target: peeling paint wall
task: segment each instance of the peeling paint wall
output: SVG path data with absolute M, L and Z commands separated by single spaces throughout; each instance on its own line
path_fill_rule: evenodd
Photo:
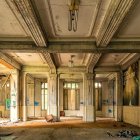
M 35 98 L 34 93 L 34 79 L 28 76 L 27 77 L 27 117 L 34 117 L 35 113 L 34 106 L 34 96 Z
M 127 68 L 127 69 L 124 73 L 124 92 L 123 90 L 124 98 L 123 115 L 123 121 L 127 123 L 135 125 L 140 127 L 140 107 L 139 100 L 140 96 L 139 89 L 140 83 L 138 82 L 140 79 L 139 71 L 140 69 L 140 62 L 137 62 L 135 63 Z
M 114 81 L 112 80 L 105 80 L 107 81 L 102 81 L 102 110 L 100 111 L 96 111 L 96 116 L 99 117 L 114 117 L 115 107 L 114 108 L 115 104 L 115 95 L 114 97 L 115 92 L 114 87 L 115 89 L 114 85 Z
M 10 83 L 9 85 L 10 81 L 9 79 L 5 84 L 5 80 L 8 78 L 4 77 L 0 80 L 1 89 L 0 87 L 0 117 L 9 118 L 10 116 L 10 104 L 8 103 L 10 100 Z
M 35 79 L 35 98 L 34 102 L 35 110 L 35 117 L 41 117 L 42 116 L 41 103 L 41 84 L 39 79 Z

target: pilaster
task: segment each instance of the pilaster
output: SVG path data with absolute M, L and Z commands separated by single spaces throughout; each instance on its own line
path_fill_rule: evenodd
M 26 75 L 27 73 L 26 72 L 22 72 L 22 119 L 23 121 L 27 121 L 27 92 L 26 79 Z
M 83 113 L 84 111 L 83 115 L 84 113 L 83 118 L 83 120 L 89 122 L 94 122 L 95 120 L 95 103 L 94 99 L 95 101 L 94 86 L 94 81 L 95 77 L 94 79 L 94 74 L 90 73 L 84 73 L 83 76 L 83 92 L 84 96 L 83 94 L 84 100 L 84 109 Z
M 122 121 L 123 117 L 123 78 L 122 80 L 123 77 L 122 72 L 117 72 L 115 77 L 116 79 L 116 105 L 115 120 L 118 121 Z
M 17 69 L 13 69 L 12 71 L 11 69 L 11 76 L 10 80 L 11 86 L 11 99 L 10 114 L 10 118 L 11 122 L 17 122 L 19 118 L 19 71 Z
M 57 79 L 57 88 L 58 86 L 57 95 L 57 119 L 60 120 L 60 74 L 58 74 Z
M 58 111 L 58 83 L 57 74 L 50 74 L 49 77 L 49 81 L 48 79 L 49 84 L 49 88 L 48 99 L 48 108 L 47 113 L 48 115 L 51 114 L 55 117 L 56 120 L 60 119 L 57 117 L 59 116 Z

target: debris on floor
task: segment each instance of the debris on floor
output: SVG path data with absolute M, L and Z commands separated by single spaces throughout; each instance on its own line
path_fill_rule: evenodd
M 111 132 L 107 131 L 106 134 L 110 137 L 115 137 L 116 136 L 122 138 L 132 138 L 139 135 L 137 133 L 136 131 L 124 130 L 122 130 L 120 131 L 115 135 L 114 136 Z
M 110 137 L 115 137 L 110 133 L 112 132 L 107 131 L 107 135 Z
M 53 115 L 49 115 L 45 116 L 46 121 L 49 122 L 53 122 L 54 118 L 53 119 Z
M 122 130 L 118 132 L 116 136 L 126 138 L 131 138 L 138 135 L 136 132 L 137 131 L 124 130 Z

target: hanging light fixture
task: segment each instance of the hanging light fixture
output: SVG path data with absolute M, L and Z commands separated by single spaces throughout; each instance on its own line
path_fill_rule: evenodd
M 79 8 L 80 0 L 68 0 L 69 11 L 68 16 L 68 30 L 71 31 L 73 30 L 74 32 L 77 31 L 77 26 L 78 16 L 78 12 Z
M 73 67 L 74 65 L 73 57 L 76 55 L 71 55 L 70 59 L 68 63 L 68 67 Z

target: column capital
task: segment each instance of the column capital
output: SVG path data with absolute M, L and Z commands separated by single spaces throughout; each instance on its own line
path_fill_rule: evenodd
M 58 77 L 58 74 L 49 74 L 49 78 L 52 79 L 54 79 Z
M 18 74 L 16 73 L 20 71 L 17 69 L 11 69 L 10 72 L 12 74 Z
M 95 75 L 94 73 L 85 73 L 83 74 L 86 79 L 89 80 L 93 80 Z
M 123 76 L 123 72 L 122 71 L 118 71 L 120 72 L 117 72 L 114 74 L 117 79 L 121 78 Z

